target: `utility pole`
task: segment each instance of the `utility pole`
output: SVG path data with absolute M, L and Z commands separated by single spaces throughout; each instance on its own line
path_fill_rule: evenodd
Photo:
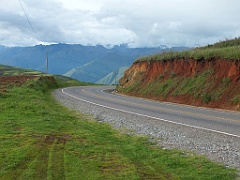
M 115 70 L 115 79 L 114 77 L 115 81 L 115 87 L 117 85 L 116 80 L 116 78 L 117 74 Z
M 48 52 L 46 55 L 46 74 L 48 74 Z

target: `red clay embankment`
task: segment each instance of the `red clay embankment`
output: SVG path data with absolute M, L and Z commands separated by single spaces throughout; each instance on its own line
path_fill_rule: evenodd
M 235 110 L 240 110 L 239 106 L 240 104 L 240 61 L 238 60 L 209 59 L 205 60 L 185 59 L 178 59 L 171 61 L 145 61 L 135 62 L 129 69 L 125 71 L 124 77 L 119 81 L 118 91 L 126 94 L 148 98 L 160 100 L 180 103 L 192 105 Z

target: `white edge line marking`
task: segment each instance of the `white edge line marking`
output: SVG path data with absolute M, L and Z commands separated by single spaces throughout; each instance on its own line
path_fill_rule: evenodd
M 233 134 L 216 130 L 206 128 L 192 125 L 185 124 L 172 121 L 164 119 L 151 116 L 138 113 L 133 112 L 120 109 L 114 108 L 99 104 L 86 100 L 83 99 L 72 95 L 65 92 L 63 91 L 68 88 L 64 88 L 63 90 L 62 88 L 62 93 L 68 96 L 81 101 L 89 103 L 93 105 L 94 105 L 108 109 L 121 112 L 130 114 L 140 116 L 157 120 L 170 123 L 187 127 L 203 130 L 213 132 L 222 134 L 226 135 L 240 138 L 240 136 L 238 135 Z

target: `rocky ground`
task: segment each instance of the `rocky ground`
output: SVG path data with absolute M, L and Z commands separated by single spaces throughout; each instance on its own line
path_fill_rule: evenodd
M 183 126 L 155 120 L 148 118 L 107 109 L 101 107 L 77 100 L 62 94 L 60 90 L 56 90 L 54 93 L 54 97 L 64 105 L 72 109 L 85 113 L 94 115 L 97 121 L 110 123 L 114 127 L 124 132 L 148 136 L 150 140 L 157 142 L 158 145 L 162 147 L 171 149 L 175 148 L 183 150 L 190 154 L 195 153 L 206 156 L 210 159 L 217 162 L 224 163 L 228 167 L 234 167 L 240 170 L 240 138 L 216 133 L 203 130 L 185 127 Z

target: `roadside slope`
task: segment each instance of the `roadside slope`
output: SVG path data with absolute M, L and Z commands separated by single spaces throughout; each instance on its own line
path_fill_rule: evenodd
M 159 56 L 151 57 L 152 58 L 147 57 L 135 62 L 125 73 L 123 78 L 121 79 L 118 87 L 118 91 L 126 94 L 165 101 L 201 106 L 235 110 L 240 110 L 240 62 L 239 58 L 227 59 L 217 56 L 213 54 L 212 57 L 205 57 L 203 56 L 199 58 L 186 56 L 182 57 L 179 55 L 174 56 L 173 59 L 164 59 L 158 60 Z M 239 46 L 235 47 L 239 51 Z M 197 51 L 202 52 L 202 49 Z M 212 49 L 208 51 L 215 51 Z

